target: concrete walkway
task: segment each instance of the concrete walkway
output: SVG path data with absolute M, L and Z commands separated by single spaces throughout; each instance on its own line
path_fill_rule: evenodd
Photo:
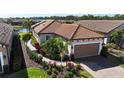
M 113 62 L 109 62 L 107 59 L 100 56 L 96 57 L 94 57 L 83 59 L 78 60 L 77 62 L 81 62 L 80 63 L 84 68 L 85 69 L 95 77 L 98 78 L 124 78 L 124 68 L 123 68 L 119 66 L 117 65 L 119 64 L 113 64 Z
M 36 51 L 37 49 L 33 46 L 32 46 L 31 42 L 31 38 L 27 43 L 27 47 L 32 51 Z

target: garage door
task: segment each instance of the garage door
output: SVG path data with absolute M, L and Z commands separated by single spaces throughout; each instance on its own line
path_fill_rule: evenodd
M 94 43 L 96 44 L 85 44 L 79 45 L 75 45 L 74 50 L 74 57 L 76 58 L 85 57 L 98 55 L 99 45 L 99 43 Z

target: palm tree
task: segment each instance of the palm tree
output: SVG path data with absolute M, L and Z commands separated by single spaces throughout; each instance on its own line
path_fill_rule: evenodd
M 30 32 L 31 26 L 32 21 L 30 19 L 26 19 L 22 22 L 24 23 L 22 24 L 24 28 L 28 29 Z

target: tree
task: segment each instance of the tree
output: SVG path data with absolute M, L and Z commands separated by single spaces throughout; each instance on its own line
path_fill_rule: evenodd
M 8 19 L 7 20 L 7 24 L 12 24 L 12 19 L 10 18 Z
M 46 53 L 51 59 L 60 60 L 60 55 L 63 53 L 67 53 L 68 51 L 67 47 L 67 43 L 63 42 L 62 38 L 57 38 L 59 37 L 48 40 L 44 43 L 41 45 L 43 49 L 44 49 Z
M 30 32 L 32 21 L 29 19 L 24 19 L 23 24 L 22 24 L 24 28 L 28 29 Z
M 112 33 L 111 36 L 111 41 L 118 45 L 121 49 L 122 48 L 124 43 L 124 29 L 118 29 L 118 30 Z

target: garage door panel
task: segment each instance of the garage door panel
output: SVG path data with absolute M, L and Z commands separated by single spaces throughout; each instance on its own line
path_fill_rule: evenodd
M 83 57 L 92 56 L 98 55 L 99 44 L 98 43 L 96 44 L 88 44 L 76 45 L 74 50 L 74 54 L 75 58 Z

